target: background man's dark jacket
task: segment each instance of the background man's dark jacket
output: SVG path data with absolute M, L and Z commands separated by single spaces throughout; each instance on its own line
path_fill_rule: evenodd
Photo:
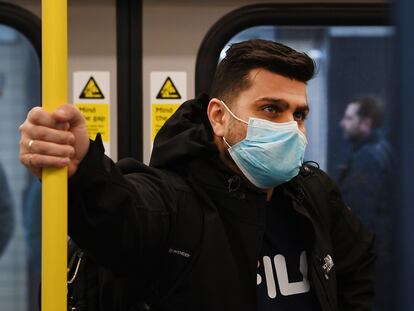
M 362 141 L 354 144 L 348 161 L 338 181 L 344 200 L 349 207 L 353 210 L 356 215 L 360 216 L 366 226 L 370 229 L 377 232 L 384 229 L 381 223 L 382 219 L 390 217 L 386 210 L 390 208 L 390 198 L 389 194 L 391 174 L 394 166 L 391 147 L 380 130 L 374 130 L 371 135 Z
M 264 231 L 266 195 L 252 190 L 243 183 L 241 178 L 226 168 L 219 159 L 206 115 L 208 98 L 204 96 L 196 100 L 184 103 L 157 135 L 150 167 L 131 160 L 123 161 L 116 165 L 105 157 L 99 144 L 93 142 L 75 177 L 70 180 L 69 197 L 69 232 L 74 241 L 92 258 L 102 266 L 100 294 L 101 310 L 128 310 L 136 301 L 147 301 L 154 306 L 151 310 L 225 310 L 256 311 L 256 292 L 257 264 Z M 296 211 L 298 216 L 306 220 L 306 231 L 313 239 L 308 251 L 309 279 L 324 310 L 369 310 L 373 297 L 372 274 L 374 257 L 372 236 L 367 235 L 343 203 L 336 187 L 324 173 L 312 168 L 274 191 L 279 200 Z M 326 204 L 317 204 L 305 178 L 309 178 L 321 192 Z M 329 253 L 334 261 L 334 268 L 324 276 L 323 260 Z
M 379 257 L 376 265 L 379 277 L 376 286 L 378 296 L 376 310 L 381 311 L 387 311 L 393 309 L 392 296 L 392 291 L 389 290 L 389 285 L 393 280 L 392 266 L 393 254 L 392 247 L 393 243 L 392 236 L 392 223 L 394 208 L 391 195 L 392 183 L 394 182 L 393 171 L 395 166 L 391 147 L 380 129 L 375 129 L 369 137 L 354 144 L 351 154 L 338 182 L 343 196 L 344 201 L 361 220 L 364 226 L 376 234 L 378 247 L 378 253 Z

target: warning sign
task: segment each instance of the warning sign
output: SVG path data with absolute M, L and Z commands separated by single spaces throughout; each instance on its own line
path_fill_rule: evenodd
M 82 113 L 85 119 L 89 137 L 94 140 L 97 133 L 101 133 L 102 140 L 105 148 L 105 152 L 109 157 L 110 153 L 110 75 L 109 71 L 76 71 L 73 76 L 73 101 Z
M 105 97 L 102 92 L 94 78 L 91 76 L 79 96 L 80 99 L 104 99 Z
M 187 100 L 187 76 L 186 72 L 177 72 L 171 71 L 169 72 L 151 72 L 151 85 L 150 83 L 151 91 L 151 140 L 153 141 L 158 132 L 164 124 L 175 112 L 183 102 Z
M 178 91 L 176 87 L 170 77 L 167 77 L 167 78 L 159 91 L 157 96 L 155 97 L 158 99 L 181 99 L 181 96 Z
M 78 103 L 80 104 L 75 104 L 82 113 L 85 119 L 89 137 L 91 139 L 95 139 L 97 133 L 100 133 L 103 141 L 108 142 L 110 137 L 109 136 L 109 105 L 97 104 L 86 104 Z
M 179 107 L 180 106 L 179 102 L 174 104 L 153 104 L 152 107 L 152 140 L 154 140 L 156 135 L 164 124 L 174 113 Z

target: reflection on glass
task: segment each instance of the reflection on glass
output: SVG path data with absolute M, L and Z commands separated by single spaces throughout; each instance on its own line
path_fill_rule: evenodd
M 25 37 L 14 29 L 0 24 L 0 122 L 1 128 L 0 147 L 0 188 L 1 192 L 0 209 L 0 310 L 7 310 L 20 311 L 33 310 L 39 305 L 34 301 L 38 294 L 38 288 L 40 277 L 40 206 L 31 192 L 40 198 L 40 188 L 33 190 L 32 182 L 25 168 L 20 164 L 18 156 L 18 148 L 19 136 L 18 127 L 24 120 L 28 110 L 40 102 L 40 67 L 38 57 L 33 47 Z
M 393 158 L 391 148 L 387 138 L 390 119 L 384 118 L 391 107 L 387 104 L 393 97 L 391 86 L 393 82 L 391 77 L 393 28 L 386 26 L 331 26 L 277 26 L 269 25 L 249 28 L 241 32 L 230 40 L 221 53 L 223 59 L 230 44 L 250 39 L 257 38 L 277 41 L 304 52 L 313 58 L 317 67 L 316 77 L 308 83 L 308 100 L 311 112 L 307 121 L 307 134 L 309 143 L 304 160 L 315 160 L 340 186 L 346 203 L 368 228 L 376 232 L 379 248 L 377 303 L 376 310 L 393 310 L 390 291 L 386 288 L 391 281 L 390 269 L 392 232 L 391 228 L 392 206 L 388 197 L 390 176 Z
M 392 225 L 391 221 L 392 215 L 391 205 L 392 173 L 395 166 L 394 156 L 391 146 L 386 137 L 383 125 L 384 113 L 382 102 L 378 97 L 369 95 L 352 99 L 347 105 L 342 119 L 340 123 L 344 137 L 351 147 L 348 157 L 342 168 L 338 181 L 344 200 L 361 219 L 368 228 L 377 234 L 378 249 L 377 270 L 381 272 L 381 282 L 378 282 L 378 293 L 385 293 L 389 292 L 389 283 L 383 280 L 391 280 L 392 249 L 391 230 Z M 381 301 L 383 305 L 387 294 Z
M 5 175 L 3 167 L 0 162 L 0 257 L 1 257 L 11 238 L 13 232 L 14 222 L 13 205 L 12 198 L 9 187 L 7 179 Z

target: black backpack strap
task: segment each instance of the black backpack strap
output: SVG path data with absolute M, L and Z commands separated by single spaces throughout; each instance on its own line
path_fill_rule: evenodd
M 146 300 L 146 304 L 139 304 L 141 309 L 137 308 L 136 310 L 158 310 L 171 296 L 177 287 L 179 287 L 191 271 L 192 267 L 198 256 L 203 234 L 203 214 L 200 206 L 190 206 L 186 204 L 180 205 L 180 200 L 178 199 L 176 208 L 177 214 L 173 219 L 171 226 L 170 238 L 167 244 L 168 245 L 164 252 L 164 257 L 160 268 L 154 279 L 153 286 L 151 293 Z M 178 192 L 182 191 L 191 193 L 189 195 L 194 194 L 193 190 L 183 178 L 172 172 L 166 171 L 160 172 L 168 182 L 170 184 L 174 185 Z M 164 279 L 166 275 L 169 275 L 168 279 Z
M 68 239 L 68 257 L 67 280 L 68 293 L 67 296 L 67 307 L 69 311 L 76 310 L 86 310 L 85 305 L 85 287 L 84 289 L 85 281 L 84 277 L 85 269 L 85 264 L 81 261 L 83 261 L 83 253 L 81 249 L 76 245 L 72 239 Z
M 98 311 L 99 309 L 98 299 L 99 291 L 99 284 L 98 277 L 99 269 L 97 264 L 87 256 L 85 254 L 70 238 L 68 241 L 68 262 L 67 285 L 68 289 L 67 296 L 67 305 L 68 311 Z

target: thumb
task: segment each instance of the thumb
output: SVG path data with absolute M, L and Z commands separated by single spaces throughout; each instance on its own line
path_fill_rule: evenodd
M 58 124 L 62 124 L 69 123 L 71 128 L 72 128 L 85 125 L 85 121 L 83 116 L 79 109 L 75 106 L 71 104 L 66 104 L 61 106 L 56 110 L 52 113 L 52 116 L 57 123 Z

